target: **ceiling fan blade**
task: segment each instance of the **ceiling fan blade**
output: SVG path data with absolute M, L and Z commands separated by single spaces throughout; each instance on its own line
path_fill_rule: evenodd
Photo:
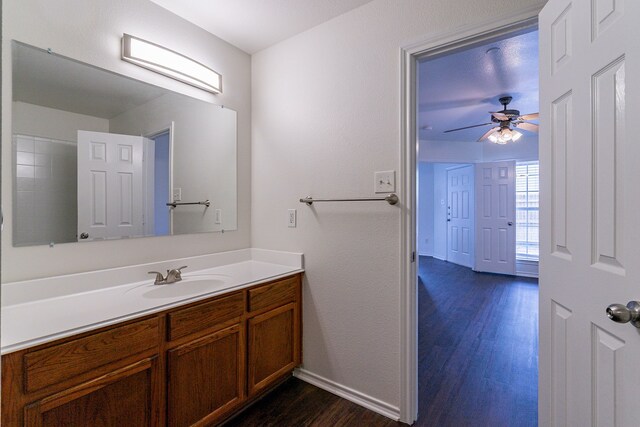
M 500 121 L 505 121 L 509 120 L 509 117 L 504 114 L 505 113 L 499 112 L 490 112 L 494 118 L 495 118 Z
M 457 131 L 473 128 L 478 127 L 494 124 L 495 123 L 490 122 L 488 123 L 480 124 L 476 125 L 468 126 L 460 128 L 452 129 L 444 131 L 443 133 L 447 133 Z
M 500 130 L 500 126 L 495 126 L 497 127 L 494 127 L 488 131 L 479 138 L 477 142 L 480 142 L 486 139 L 493 133 L 499 130 Z
M 539 118 L 539 113 L 533 113 L 529 114 L 523 115 L 517 118 L 517 120 L 535 120 Z
M 532 123 L 520 122 L 516 124 L 517 128 L 526 130 L 528 131 L 537 133 L 539 130 L 539 125 Z

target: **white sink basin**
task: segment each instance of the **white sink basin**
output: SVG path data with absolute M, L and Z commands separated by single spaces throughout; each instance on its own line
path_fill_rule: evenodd
M 196 276 L 184 277 L 181 281 L 170 284 L 158 285 L 150 285 L 146 291 L 141 296 L 154 299 L 159 298 L 171 298 L 205 293 L 209 291 L 212 292 L 224 286 L 226 282 L 218 275 L 214 276 L 202 275 Z

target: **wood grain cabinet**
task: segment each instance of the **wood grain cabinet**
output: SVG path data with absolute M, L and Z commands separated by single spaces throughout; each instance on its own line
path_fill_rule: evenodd
M 301 346 L 301 273 L 290 277 L 179 307 L 129 322 L 74 336 L 2 356 L 2 408 L 1 421 L 3 426 L 194 426 L 215 425 L 263 394 L 288 375 L 302 361 Z
M 154 385 L 157 381 L 157 358 L 148 358 L 129 366 L 116 370 L 105 375 L 28 404 L 25 409 L 24 425 L 36 427 L 108 426 L 149 426 L 158 425 L 157 414 L 157 399 L 154 399 Z
M 295 277 L 262 286 L 249 290 L 248 345 L 248 396 L 254 396 L 268 388 L 301 363 L 301 333 L 300 286 Z

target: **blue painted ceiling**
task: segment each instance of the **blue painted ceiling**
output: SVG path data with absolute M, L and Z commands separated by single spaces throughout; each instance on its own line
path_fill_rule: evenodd
M 418 135 L 420 140 L 475 141 L 492 126 L 488 126 L 444 134 L 445 130 L 490 122 L 490 111 L 498 111 L 503 109 L 498 100 L 501 96 L 510 95 L 514 98 L 508 108 L 519 110 L 521 114 L 539 112 L 538 55 L 538 31 L 532 31 L 437 57 L 418 61 Z M 526 136 L 534 136 L 531 132 L 521 131 Z

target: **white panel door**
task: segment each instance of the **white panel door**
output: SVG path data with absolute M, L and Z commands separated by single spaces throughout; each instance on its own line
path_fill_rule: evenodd
M 447 190 L 448 196 L 447 219 L 447 261 L 472 268 L 473 266 L 474 222 L 474 208 L 473 193 L 474 187 L 473 183 L 474 171 L 473 165 L 467 165 L 465 166 L 447 170 Z
M 143 137 L 86 131 L 78 131 L 78 241 L 107 239 L 143 236 L 143 169 L 142 165 L 143 145 Z
M 476 173 L 475 181 L 476 193 L 476 230 L 475 267 L 476 271 L 515 275 L 515 161 L 504 161 L 502 162 L 480 163 L 475 165 Z
M 636 396 L 640 378 L 640 331 L 629 324 L 618 324 L 609 320 L 605 310 L 609 304 L 640 300 L 640 229 L 637 217 L 640 210 L 640 145 L 637 139 L 640 134 L 640 2 L 636 0 L 549 0 L 539 17 L 541 97 L 540 170 L 541 188 L 540 285 L 540 348 L 539 421 L 541 426 L 613 426 L 628 427 L 640 425 L 640 405 Z

